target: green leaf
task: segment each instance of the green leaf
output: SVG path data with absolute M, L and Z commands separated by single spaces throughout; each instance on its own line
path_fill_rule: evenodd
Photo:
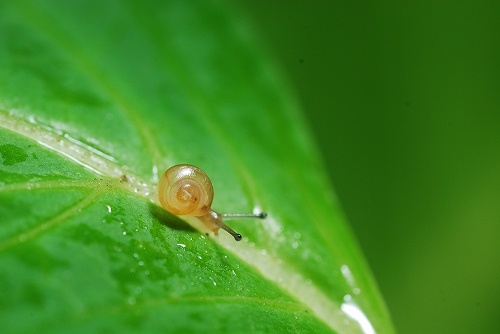
M 0 3 L 0 273 L 0 324 L 3 333 L 30 332 L 216 332 L 393 332 L 392 326 L 377 288 L 346 224 L 295 102 L 243 19 L 224 3 L 196 1 L 117 1 L 4 1 Z M 177 163 L 191 163 L 206 171 L 215 186 L 214 208 L 224 212 L 248 212 L 264 210 L 269 213 L 267 220 L 232 222 L 231 226 L 245 237 L 238 243 L 225 233 L 204 235 L 208 231 L 196 218 L 172 216 L 159 206 L 155 188 L 159 173 Z

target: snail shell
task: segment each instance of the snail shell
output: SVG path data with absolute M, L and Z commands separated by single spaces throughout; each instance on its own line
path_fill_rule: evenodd
M 191 165 L 184 164 L 174 166 L 170 168 L 161 176 L 158 186 L 158 193 L 160 202 L 163 207 L 170 212 L 176 215 L 181 215 L 204 216 L 210 211 L 214 193 L 212 184 L 208 176 L 200 169 Z

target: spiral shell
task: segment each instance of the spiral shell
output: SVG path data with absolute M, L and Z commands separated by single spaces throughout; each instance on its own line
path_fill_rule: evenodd
M 212 184 L 208 176 L 200 169 L 194 166 L 185 164 L 183 165 L 177 165 L 170 168 L 161 176 L 158 186 L 158 194 L 161 205 L 168 211 L 176 215 L 182 215 L 203 216 L 209 212 L 212 204 L 214 193 Z

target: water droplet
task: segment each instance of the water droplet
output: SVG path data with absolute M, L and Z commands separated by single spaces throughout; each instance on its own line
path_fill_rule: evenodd
M 139 266 L 143 266 L 144 264 L 144 262 L 143 261 L 139 261 L 138 265 L 139 263 Z
M 262 255 L 267 255 L 267 250 L 266 249 L 262 249 L 261 252 Z
M 137 258 L 139 257 L 138 253 L 134 253 L 133 255 L 136 259 Z
M 136 298 L 134 297 L 129 297 L 128 299 L 128 303 L 132 305 L 134 305 L 136 302 Z
M 352 290 L 355 295 L 359 295 L 361 291 L 359 288 L 353 288 L 353 290 Z
M 351 272 L 349 267 L 346 265 L 342 265 L 341 268 L 340 267 L 342 273 L 348 284 L 352 285 L 351 286 L 355 285 L 354 282 L 354 278 Z
M 292 244 L 292 248 L 297 249 L 299 247 L 299 243 L 296 241 L 295 240 Z
M 177 244 L 179 246 L 183 248 L 187 247 L 186 246 L 185 244 L 179 244 L 181 243 Z
M 203 258 L 200 256 L 197 257 L 201 260 Z
M 112 208 L 108 205 L 106 206 L 107 208 L 109 213 L 113 212 L 112 211 Z
M 344 301 L 347 302 L 351 301 L 352 297 L 348 294 L 344 296 Z
M 125 231 L 121 234 L 126 235 L 128 233 Z

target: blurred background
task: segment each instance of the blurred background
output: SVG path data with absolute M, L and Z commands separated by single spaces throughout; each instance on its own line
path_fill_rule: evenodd
M 296 91 L 322 154 L 336 192 L 385 298 L 399 333 L 500 333 L 500 93 L 500 1 L 418 1 L 410 2 L 334 1 L 312 4 L 308 2 L 269 0 L 265 2 L 240 0 L 240 6 L 257 28 L 261 38 L 272 51 Z

